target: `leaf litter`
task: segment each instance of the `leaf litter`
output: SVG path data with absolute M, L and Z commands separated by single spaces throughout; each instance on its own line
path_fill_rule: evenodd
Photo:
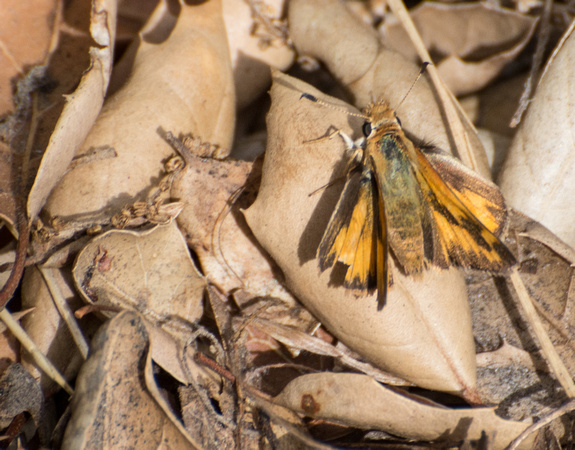
M 490 168 L 475 130 L 445 95 L 437 95 L 424 76 L 405 98 L 420 64 L 401 27 L 408 27 L 392 1 L 393 16 L 375 1 L 350 9 L 338 0 L 276 2 L 211 0 L 197 5 L 169 0 L 130 11 L 130 3 L 98 0 L 88 8 L 81 2 L 48 5 L 49 12 L 33 11 L 53 19 L 29 54 L 18 56 L 21 68 L 1 81 L 18 89 L 1 89 L 2 101 L 14 109 L 2 120 L 2 183 L 0 211 L 5 231 L 1 262 L 6 302 L 17 288 L 23 266 L 28 266 L 20 288 L 1 317 L 7 326 L 0 344 L 10 361 L 0 382 L 11 377 L 3 422 L 8 439 L 27 439 L 21 431 L 29 413 L 41 444 L 67 448 L 101 445 L 158 446 L 160 441 L 177 448 L 409 445 L 504 448 L 514 440 L 522 449 L 571 442 L 572 432 L 570 379 L 575 370 L 573 340 L 573 252 L 568 232 L 569 206 L 541 208 L 524 181 L 546 188 L 546 178 L 555 180 L 547 199 L 568 198 L 569 161 L 558 171 L 549 158 L 522 149 L 545 148 L 549 127 L 543 118 L 552 117 L 565 134 L 569 132 L 568 91 L 569 30 L 550 62 L 521 127 L 516 134 L 503 168 Z M 337 129 L 359 138 L 362 122 L 343 114 L 383 96 L 395 107 L 407 133 L 457 154 L 483 174 L 498 173 L 510 205 L 547 226 L 512 210 L 506 242 L 519 259 L 517 273 L 536 312 L 527 314 L 517 301 L 516 286 L 503 274 L 428 271 L 421 280 L 411 280 L 392 267 L 394 283 L 382 312 L 373 297 L 358 298 L 332 283 L 329 274 L 319 274 L 314 253 L 341 189 L 345 147 L 339 138 L 317 140 Z M 505 81 L 504 70 L 520 81 L 539 11 L 518 4 L 516 10 L 480 5 L 424 3 L 410 12 L 444 81 L 453 93 L 482 100 L 481 88 Z M 54 406 L 59 386 L 75 390 L 70 417 Z M 310 73 L 292 64 L 295 57 L 320 60 L 326 68 Z M 304 91 L 337 106 L 330 109 L 298 99 Z M 542 328 L 560 362 L 552 361 L 535 329 Z M 14 317 L 24 308 L 33 308 L 21 322 L 32 340 L 21 333 Z M 269 69 L 288 70 L 322 89 Z M 558 210 L 563 221 L 548 221 L 546 210 Z M 23 350 L 14 349 L 12 334 L 22 340 Z M 273 78 L 270 108 L 264 94 Z M 267 131 L 266 155 L 257 158 Z M 1 37 L 3 48 L 14 49 L 13 42 Z M 450 107 L 455 126 L 443 119 Z M 528 426 L 539 419 L 545 430 Z M 555 21 L 557 35 L 567 30 Z M 233 159 L 239 155 L 251 155 L 248 161 Z M 337 93 L 343 100 L 322 94 Z

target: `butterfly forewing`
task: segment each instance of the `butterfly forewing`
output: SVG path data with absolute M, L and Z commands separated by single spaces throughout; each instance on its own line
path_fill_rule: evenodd
M 422 147 L 422 152 L 447 185 L 472 214 L 490 231 L 497 236 L 501 234 L 507 222 L 507 210 L 503 195 L 496 185 L 480 176 L 451 155 L 435 147 Z
M 442 260 L 431 262 L 442 267 L 446 261 L 450 265 L 482 270 L 500 271 L 515 263 L 515 259 L 508 249 L 490 229 L 480 221 L 472 211 L 485 218 L 493 217 L 480 202 L 471 205 L 471 209 L 466 206 L 469 201 L 468 197 L 464 202 L 442 178 L 422 152 L 416 148 L 412 162 L 415 174 L 427 203 L 435 220 L 438 240 L 434 245 L 441 250 Z M 500 230 L 503 225 L 498 220 L 486 220 L 493 230 Z M 468 190 L 481 197 L 479 190 L 470 190 L 468 185 Z M 481 188 L 485 188 L 485 183 L 480 183 Z

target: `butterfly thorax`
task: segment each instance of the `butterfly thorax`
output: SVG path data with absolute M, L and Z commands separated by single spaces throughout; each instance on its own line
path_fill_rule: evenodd
M 385 199 L 383 205 L 387 227 L 389 246 L 405 272 L 409 274 L 421 273 L 425 266 L 425 254 L 424 245 L 427 217 L 420 188 L 413 171 L 412 163 L 414 151 L 413 143 L 405 136 L 394 110 L 383 100 L 368 106 L 365 111 L 367 118 L 364 128 L 366 139 L 364 158 L 364 167 L 375 175 L 376 186 L 381 199 Z

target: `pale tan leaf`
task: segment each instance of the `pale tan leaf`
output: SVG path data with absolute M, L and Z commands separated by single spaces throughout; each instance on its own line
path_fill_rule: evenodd
M 372 28 L 361 22 L 339 0 L 319 0 L 312 2 L 301 0 L 290 1 L 289 12 L 290 34 L 297 50 L 304 55 L 310 55 L 323 61 L 330 71 L 353 95 L 355 106 L 363 108 L 375 99 L 384 98 L 397 112 L 403 127 L 409 134 L 421 140 L 430 142 L 446 151 L 457 154 L 470 168 L 488 177 L 490 173 L 488 162 L 480 142 L 472 126 L 465 120 L 461 123 L 467 148 L 453 148 L 453 140 L 443 118 L 443 113 L 437 101 L 436 94 L 428 83 L 426 76 L 422 77 L 405 98 L 422 66 L 410 61 L 399 53 L 385 48 Z
M 206 283 L 203 278 L 197 271 L 175 222 L 143 232 L 123 231 L 111 231 L 94 238 L 79 254 L 73 272 L 76 284 L 86 301 L 101 306 L 110 306 L 138 311 L 153 323 L 170 331 L 177 336 L 186 332 L 186 323 L 192 323 L 201 317 L 203 311 L 202 298 Z
M 78 166 L 66 174 L 48 200 L 47 210 L 50 215 L 69 216 L 91 212 L 117 211 L 134 197 L 141 196 L 161 173 L 163 160 L 175 152 L 165 140 L 165 133 L 171 131 L 177 136 L 191 134 L 228 151 L 232 141 L 235 109 L 233 80 L 220 2 L 216 0 L 192 5 L 182 5 L 177 21 L 169 36 L 150 33 L 141 38 L 129 82 L 106 102 L 99 117 L 87 138 L 75 155 L 86 154 L 95 149 L 112 147 L 119 156 Z
M 144 324 L 139 315 L 133 312 L 125 311 L 111 320 L 99 331 L 92 344 L 93 352 L 91 356 L 82 368 L 76 384 L 76 393 L 72 401 L 72 415 L 65 434 L 62 448 L 69 449 L 103 447 L 117 448 L 122 447 L 147 448 L 158 448 L 162 446 L 177 449 L 199 448 L 170 410 L 155 384 L 148 352 L 148 335 Z
M 45 63 L 51 46 L 51 39 L 55 24 L 53 19 L 57 16 L 58 0 L 40 0 L 32 3 L 15 0 L 5 0 L 0 3 L 0 117 L 10 112 L 14 109 L 13 98 L 13 87 L 12 82 L 18 77 L 23 75 L 28 67 Z
M 295 56 L 294 51 L 287 45 L 287 26 L 280 19 L 284 6 L 285 0 L 273 0 L 244 2 L 235 0 L 223 0 L 223 11 L 230 49 L 231 62 L 233 67 L 237 100 L 237 108 L 242 109 L 250 103 L 266 89 L 271 82 L 270 67 L 285 71 L 293 63 Z
M 411 10 L 410 14 L 428 50 L 437 56 L 433 62 L 437 65 L 441 78 L 455 95 L 462 95 L 481 89 L 496 77 L 504 66 L 515 58 L 523 49 L 532 36 L 536 22 L 534 18 L 506 9 L 484 3 L 476 3 L 445 5 L 437 3 L 426 2 Z M 384 37 L 385 45 L 397 51 L 417 63 L 418 57 L 402 26 L 395 21 L 386 21 L 380 29 Z
M 365 429 L 376 429 L 415 440 L 438 441 L 445 445 L 455 445 L 464 440 L 479 440 L 484 432 L 489 436 L 494 436 L 492 444 L 494 449 L 503 449 L 530 424 L 508 421 L 498 417 L 491 408 L 463 409 L 451 409 L 424 404 L 384 387 L 366 375 L 352 374 L 321 373 L 301 376 L 289 383 L 275 400 L 282 405 L 314 418 L 330 420 Z M 531 450 L 534 438 L 532 435 L 520 448 Z
M 510 205 L 544 225 L 570 246 L 575 246 L 575 228 L 573 224 L 575 214 L 572 199 L 575 194 L 575 179 L 572 175 L 575 165 L 573 154 L 574 110 L 575 100 L 573 84 L 569 81 L 574 77 L 575 39 L 572 26 L 554 55 L 550 60 L 527 112 L 513 141 L 499 178 L 499 183 Z
M 66 97 L 66 104 L 56 124 L 45 152 L 33 186 L 28 199 L 28 213 L 31 220 L 35 219 L 55 185 L 65 173 L 74 155 L 86 138 L 99 113 L 103 103 L 112 69 L 115 34 L 117 0 L 94 0 L 92 9 L 90 29 L 91 36 L 97 45 L 90 48 L 90 66 L 84 74 L 77 89 L 71 94 Z
M 301 92 L 308 92 L 330 103 L 352 110 L 350 106 L 322 94 L 308 85 L 287 76 L 276 74 L 272 88 L 272 107 L 268 117 L 268 146 L 264 163 L 261 187 L 256 201 L 246 212 L 247 222 L 260 243 L 281 267 L 289 287 L 329 330 L 349 347 L 388 372 L 424 387 L 462 393 L 472 397 L 475 383 L 474 349 L 470 316 L 463 279 L 457 271 L 427 271 L 419 281 L 404 277 L 397 271 L 393 272 L 394 284 L 391 288 L 384 309 L 377 311 L 377 296 L 356 297 L 346 289 L 331 282 L 330 270 L 320 274 L 315 253 L 340 192 L 335 186 L 327 187 L 320 193 L 310 196 L 313 192 L 342 175 L 336 170 L 342 170 L 343 142 L 337 137 L 330 140 L 314 141 L 334 128 L 358 137 L 361 121 L 335 110 L 300 99 Z

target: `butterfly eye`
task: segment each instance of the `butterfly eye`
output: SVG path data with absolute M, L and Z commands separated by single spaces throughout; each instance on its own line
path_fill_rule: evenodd
M 365 137 L 368 137 L 371 133 L 372 130 L 371 123 L 366 121 L 363 125 L 362 130 Z

